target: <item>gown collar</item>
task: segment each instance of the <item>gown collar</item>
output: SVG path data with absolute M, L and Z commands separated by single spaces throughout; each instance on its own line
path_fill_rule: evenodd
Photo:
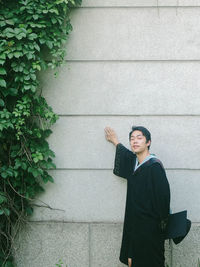
M 149 159 L 155 158 L 156 160 L 156 156 L 153 154 L 148 155 L 139 165 L 139 162 L 136 156 L 136 159 L 134 169 L 134 174 L 139 168 L 140 170 L 140 168 L 143 164 L 147 165 L 145 163 L 149 161 L 151 160 Z

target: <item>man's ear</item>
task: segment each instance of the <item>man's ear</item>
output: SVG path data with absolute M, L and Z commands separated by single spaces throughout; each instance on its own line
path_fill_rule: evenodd
M 151 145 L 151 141 L 150 140 L 147 142 L 147 146 L 150 146 Z

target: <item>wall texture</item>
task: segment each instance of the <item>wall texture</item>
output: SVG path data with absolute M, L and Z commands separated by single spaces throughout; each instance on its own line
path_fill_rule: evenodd
M 37 208 L 30 222 L 20 233 L 18 245 L 15 249 L 17 266 L 22 267 L 54 267 L 60 258 L 69 267 L 120 267 L 125 266 L 118 261 L 124 214 L 126 186 L 126 181 L 112 174 L 115 148 L 105 141 L 103 129 L 108 125 L 116 129 L 121 142 L 128 146 L 128 134 L 132 125 L 145 125 L 152 133 L 152 141 L 151 152 L 156 154 L 162 161 L 166 169 L 171 189 L 171 207 L 174 212 L 187 209 L 189 218 L 193 221 L 191 232 L 181 244 L 176 246 L 166 242 L 166 259 L 170 267 L 196 267 L 200 252 L 200 164 L 199 160 L 200 142 L 200 21 L 200 0 L 83 0 L 83 6 L 74 10 L 71 15 L 73 30 L 66 46 L 67 51 L 66 64 L 60 70 L 56 79 L 51 71 L 44 73 L 41 77 L 43 92 L 49 103 L 60 116 L 58 123 L 54 126 L 50 142 L 52 148 L 56 153 L 57 170 L 53 171 L 55 183 L 46 185 L 46 193 L 38 197 L 57 211 L 44 208 Z

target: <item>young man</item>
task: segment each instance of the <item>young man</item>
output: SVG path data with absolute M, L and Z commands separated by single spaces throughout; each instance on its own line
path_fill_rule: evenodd
M 116 146 L 115 163 L 113 173 L 118 176 L 127 179 L 127 192 L 122 241 L 119 260 L 130 267 L 164 267 L 165 258 L 164 255 L 164 237 L 165 229 L 170 209 L 170 190 L 165 171 L 161 162 L 154 156 L 149 153 L 149 150 L 151 142 L 151 134 L 147 129 L 141 126 L 137 127 L 132 127 L 132 130 L 129 134 L 129 139 L 132 152 L 126 148 L 120 143 L 114 130 L 109 127 L 105 127 L 105 136 L 107 140 Z

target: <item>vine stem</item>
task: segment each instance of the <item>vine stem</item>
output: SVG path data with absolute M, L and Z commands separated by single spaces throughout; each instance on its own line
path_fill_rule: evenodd
M 32 199 L 22 195 L 18 192 L 17 192 L 13 186 L 11 184 L 9 179 L 8 178 L 8 182 L 10 186 L 15 193 L 22 198 L 26 199 L 30 201 L 38 201 L 46 205 L 44 206 L 33 203 L 32 205 L 34 206 L 48 208 L 51 210 L 65 211 L 65 210 L 54 208 L 53 208 L 48 204 L 41 200 L 37 198 Z

